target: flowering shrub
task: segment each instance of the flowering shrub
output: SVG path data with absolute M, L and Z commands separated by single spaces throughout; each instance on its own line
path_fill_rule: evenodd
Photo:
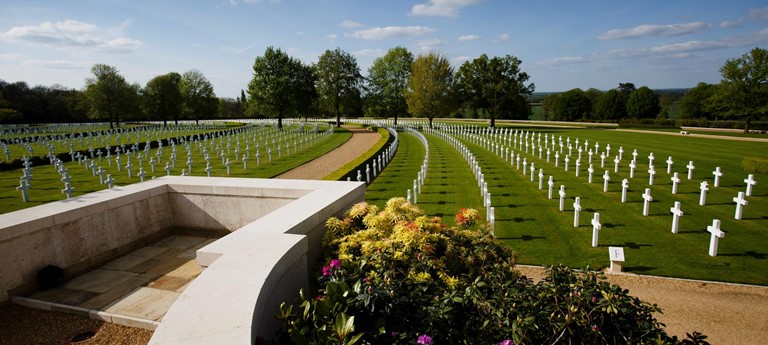
M 597 272 L 576 273 L 564 267 L 552 267 L 547 278 L 537 284 L 515 272 L 516 254 L 493 238 L 486 227 L 476 223 L 477 210 L 462 209 L 456 217 L 457 228 L 447 227 L 439 217 L 429 218 L 419 208 L 401 198 L 393 198 L 382 209 L 362 202 L 345 213 L 343 219 L 332 218 L 327 221 L 327 230 L 323 242 L 325 259 L 319 277 L 321 288 L 318 295 L 309 298 L 302 290 L 298 305 L 282 304 L 278 317 L 282 323 L 281 342 L 301 344 L 317 343 L 334 344 L 500 344 L 585 343 L 594 344 L 637 343 L 672 344 L 681 342 L 668 336 L 653 315 L 659 308 L 629 296 L 627 291 L 608 283 Z M 695 333 L 681 343 L 687 344 L 706 343 L 705 336 Z

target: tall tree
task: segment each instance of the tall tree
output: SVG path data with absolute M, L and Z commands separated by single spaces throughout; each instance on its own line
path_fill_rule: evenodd
M 755 48 L 738 58 L 727 60 L 720 70 L 722 77 L 721 84 L 714 96 L 714 102 L 723 106 L 725 111 L 724 115 L 729 116 L 742 117 L 746 120 L 745 132 L 748 132 L 752 119 L 768 115 L 768 50 L 761 48 Z
M 213 84 L 198 70 L 194 69 L 184 73 L 181 78 L 180 89 L 183 100 L 183 112 L 186 117 L 195 120 L 197 124 L 201 118 L 208 118 L 214 116 L 217 111 L 219 102 L 214 92 Z
M 312 68 L 303 64 L 300 60 L 290 57 L 279 48 L 268 47 L 263 55 L 255 59 L 253 67 L 253 77 L 248 86 L 249 99 L 247 113 L 252 114 L 259 114 L 278 118 L 278 127 L 282 129 L 282 120 L 284 116 L 308 110 L 316 96 L 314 72 Z M 245 98 L 244 94 L 240 97 Z
M 138 96 L 136 90 L 132 85 L 128 84 L 124 78 L 115 67 L 104 64 L 96 64 L 90 69 L 94 77 L 86 79 L 85 93 L 89 104 L 89 117 L 96 119 L 108 120 L 111 128 L 119 124 L 120 119 L 136 112 Z
M 680 118 L 688 119 L 691 118 L 701 118 L 714 119 L 715 115 L 709 108 L 709 103 L 718 85 L 714 85 L 701 82 L 695 87 L 688 90 L 680 101 L 679 106 L 679 112 Z
M 337 126 L 341 126 L 340 119 L 340 112 L 345 106 L 355 102 L 355 97 L 360 97 L 359 87 L 362 81 L 360 70 L 355 58 L 347 52 L 337 48 L 334 51 L 326 50 L 320 57 L 315 67 L 317 74 L 317 89 L 321 99 L 321 105 L 334 114 L 336 118 Z
M 411 72 L 411 66 L 414 60 L 413 54 L 409 52 L 406 48 L 398 46 L 389 50 L 384 56 L 376 58 L 368 71 L 368 89 L 367 106 L 375 111 L 376 115 L 387 117 L 394 117 L 394 123 L 396 126 L 398 115 L 405 115 L 407 112 L 407 106 L 404 95 L 407 85 L 408 78 Z
M 587 117 L 593 119 L 597 119 L 596 115 L 597 105 L 599 101 L 600 96 L 604 93 L 596 88 L 590 88 L 584 92 L 585 96 L 590 100 L 591 108 Z
M 155 77 L 148 82 L 143 90 L 143 98 L 142 102 L 145 112 L 150 119 L 161 119 L 166 127 L 168 119 L 171 119 L 177 124 L 182 111 L 183 99 L 180 89 L 182 76 L 174 71 L 166 74 Z
M 601 95 L 596 106 L 596 116 L 598 119 L 609 120 L 618 120 L 626 116 L 626 104 L 624 96 L 616 89 L 611 89 Z
M 555 102 L 555 118 L 559 120 L 572 121 L 584 118 L 589 114 L 591 107 L 589 99 L 585 94 L 584 91 L 579 88 L 574 88 L 559 95 Z
M 434 117 L 447 117 L 454 108 L 453 95 L 453 70 L 446 58 L 440 55 L 430 53 L 429 55 L 417 57 L 412 65 L 411 74 L 408 80 L 408 88 L 405 94 L 406 101 L 409 112 L 415 116 L 428 118 L 430 129 L 432 126 L 432 121 Z
M 500 117 L 518 119 L 528 119 L 531 113 L 530 107 L 525 99 L 525 95 L 529 95 L 536 89 L 533 83 L 525 85 L 529 78 L 528 74 L 520 70 L 521 61 L 516 57 L 510 55 L 490 58 L 484 54 L 470 62 L 463 63 L 456 74 L 456 84 L 458 93 L 464 101 L 476 108 L 482 109 L 488 113 L 491 127 L 495 127 L 495 118 Z
M 660 107 L 658 95 L 648 87 L 644 86 L 631 93 L 626 104 L 627 116 L 640 119 L 645 118 L 656 118 L 659 114 L 661 109 Z

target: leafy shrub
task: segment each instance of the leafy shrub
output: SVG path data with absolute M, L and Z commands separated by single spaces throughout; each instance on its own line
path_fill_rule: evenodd
M 742 161 L 741 165 L 743 170 L 747 172 L 756 173 L 761 173 L 768 174 L 768 160 L 763 158 L 755 157 L 745 157 Z
M 401 198 L 393 198 L 380 211 L 377 206 L 361 203 L 348 210 L 342 219 L 328 219 L 324 245 L 326 267 L 322 267 L 319 280 L 322 287 L 318 295 L 311 298 L 302 291 L 298 305 L 282 304 L 278 317 L 282 321 L 281 342 L 300 344 L 522 344 L 567 343 L 594 344 L 637 343 L 672 344 L 681 342 L 668 336 L 653 315 L 659 308 L 628 295 L 628 291 L 604 281 L 602 274 L 590 271 L 578 273 L 561 266 L 551 267 L 547 278 L 536 284 L 513 269 L 517 255 L 491 236 L 486 226 L 475 223 L 477 211 L 463 208 L 455 218 L 461 220 L 459 228 L 448 228 L 439 217 L 429 218 L 417 207 Z M 695 333 L 681 343 L 706 345 L 705 336 Z

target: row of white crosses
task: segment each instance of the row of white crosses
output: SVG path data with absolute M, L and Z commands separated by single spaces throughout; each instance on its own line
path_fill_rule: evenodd
M 387 131 L 395 138 L 392 143 L 373 159 L 372 159 L 371 163 L 366 163 L 365 176 L 365 181 L 367 185 L 371 184 L 375 179 L 386 167 L 394 156 L 397 150 L 399 144 L 399 140 L 397 132 L 395 129 L 387 127 Z M 363 172 L 358 168 L 356 178 L 357 182 L 363 182 Z M 347 177 L 347 181 L 351 181 L 351 177 Z M 410 189 L 408 192 L 410 202 Z M 373 168 L 371 171 L 371 164 Z
M 455 148 L 463 157 L 473 172 L 480 191 L 484 206 L 486 209 L 486 218 L 491 228 L 491 234 L 495 236 L 495 208 L 492 204 L 491 192 L 488 189 L 488 184 L 484 179 L 484 175 L 480 166 L 474 155 L 468 147 L 459 140 L 456 136 L 462 136 L 466 134 L 462 132 L 464 128 L 458 127 L 439 126 L 429 132 L 442 139 Z
M 508 157 L 508 148 L 501 147 L 497 144 L 477 135 L 471 134 L 465 137 L 483 147 L 504 157 Z M 672 231 L 676 234 L 679 224 L 679 219 L 683 214 L 679 202 L 676 202 L 674 207 L 670 209 L 673 215 Z M 743 207 L 748 203 L 744 198 L 744 192 L 739 192 L 738 196 L 732 199 L 736 204 L 735 219 L 740 220 Z M 653 199 L 650 192 L 650 188 L 646 188 L 643 194 L 643 215 L 648 216 L 650 203 Z M 654 155 L 650 152 L 649 159 L 649 185 L 653 185 L 655 173 L 653 165 Z M 580 201 L 578 197 L 574 204 L 574 226 L 578 228 L 578 214 L 581 209 Z M 747 185 L 747 195 L 751 195 L 751 190 L 755 183 L 754 176 L 750 174 L 744 181 Z M 622 179 L 622 202 L 626 202 L 626 195 L 629 183 L 628 179 Z M 715 178 L 715 186 L 719 186 L 720 178 L 723 174 L 719 166 L 712 173 Z M 604 183 L 603 190 L 607 193 L 610 179 L 607 169 L 603 175 Z M 677 193 L 677 185 L 680 181 L 677 173 L 671 178 L 673 185 L 673 194 Z M 593 229 L 595 238 L 599 229 L 599 213 L 593 220 Z M 694 162 L 690 161 L 686 166 L 688 170 L 688 179 L 693 179 Z M 561 186 L 560 195 L 560 210 L 564 211 L 564 201 L 565 195 L 564 186 Z M 633 150 L 633 161 L 630 163 L 631 175 L 633 175 L 636 162 L 637 151 Z M 673 159 L 670 155 L 666 161 L 668 175 L 672 172 Z M 702 197 L 700 202 L 703 206 L 706 195 L 706 180 L 702 184 Z M 554 184 L 550 175 L 548 197 L 552 199 L 552 188 Z M 614 171 L 618 171 L 618 164 L 621 156 L 616 156 L 614 160 Z M 527 159 L 523 157 L 523 174 L 526 174 Z M 580 157 L 576 163 L 576 176 L 579 176 Z M 590 170 L 589 183 L 592 183 L 592 176 L 594 169 L 590 163 Z M 520 165 L 520 153 L 516 158 L 518 170 Z M 565 168 L 567 172 L 569 159 L 566 155 L 565 160 L 566 164 Z M 606 155 L 602 152 L 601 157 L 601 167 Z M 559 155 L 556 151 L 556 167 L 559 160 Z M 619 148 L 619 155 L 623 154 L 623 148 Z M 531 181 L 533 181 L 533 168 L 531 168 Z M 579 155 L 581 155 L 582 149 L 578 147 Z M 540 190 L 542 174 L 540 171 Z M 549 162 L 549 151 L 546 158 Z M 493 128 L 486 131 L 493 132 Z M 590 160 L 593 153 L 590 151 Z M 507 152 L 506 155 L 499 152 Z M 515 144 L 518 142 L 515 137 Z M 511 152 L 514 158 L 514 151 Z M 609 150 L 609 145 L 605 148 Z M 570 147 L 570 138 L 568 140 Z
M 146 173 L 143 167 L 143 160 L 150 155 L 150 146 L 146 144 L 143 151 L 138 150 L 138 145 L 134 144 L 129 149 L 123 144 L 120 146 L 112 148 L 108 146 L 104 148 L 107 152 L 106 159 L 107 163 L 112 166 L 112 150 L 116 155 L 115 161 L 118 172 L 125 170 L 129 178 L 133 178 L 134 166 L 131 157 L 135 155 L 139 165 L 138 176 L 143 183 Z M 103 152 L 99 149 L 90 151 L 90 159 L 88 154 L 84 155 L 79 152 L 71 152 L 70 157 L 73 161 L 77 161 L 79 165 L 84 166 L 86 171 L 90 171 L 93 176 L 98 176 L 100 183 L 112 188 L 116 180 L 99 165 L 95 156 L 98 156 L 98 162 L 102 162 Z M 64 162 L 57 158 L 54 151 L 50 150 L 48 155 L 51 165 L 61 174 L 64 185 L 62 192 L 70 199 L 75 188 L 71 186 L 69 173 L 64 166 Z M 29 202 L 29 195 L 28 191 L 31 187 L 31 163 L 25 155 L 23 162 L 24 172 L 20 186 L 16 188 L 22 193 L 22 201 Z M 173 151 L 166 165 L 166 172 L 170 176 L 170 167 L 176 163 L 176 139 L 169 139 Z M 158 141 L 158 154 L 149 160 L 154 174 L 156 162 L 161 161 L 163 146 L 162 141 Z M 187 163 L 191 173 L 191 151 L 190 142 L 184 137 L 180 137 L 181 145 L 187 150 L 188 156 Z M 211 138 L 218 136 L 219 139 L 230 136 L 233 132 L 220 132 L 221 136 L 211 135 Z M 228 159 L 224 161 L 229 174 L 229 163 Z M 332 126 L 330 130 L 320 135 L 325 136 L 332 131 Z M 200 143 L 196 140 L 201 136 L 195 135 L 195 142 Z M 182 175 L 188 174 L 184 169 Z M 210 165 L 206 170 L 210 172 Z M 194 137 L 190 136 L 190 140 Z
M 414 129 L 409 127 L 405 127 L 404 130 L 410 133 L 417 137 L 422 144 L 425 150 L 425 156 L 420 168 L 419 172 L 417 174 L 417 178 L 413 180 L 413 188 L 407 190 L 407 200 L 416 204 L 418 203 L 418 196 L 422 190 L 422 186 L 424 185 L 426 177 L 429 159 L 429 145 L 427 140 L 422 133 Z

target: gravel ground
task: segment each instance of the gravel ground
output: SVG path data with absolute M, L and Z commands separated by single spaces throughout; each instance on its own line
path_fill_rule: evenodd
M 54 345 L 75 343 L 87 345 L 130 344 L 147 344 L 153 332 L 147 330 L 127 327 L 95 320 L 79 316 L 45 311 L 9 304 L 0 307 L 0 344 L 7 345 Z M 90 332 L 96 333 L 90 339 L 77 342 L 76 335 L 85 333 Z
M 663 309 L 664 313 L 656 316 L 660 321 L 666 324 L 668 333 L 683 338 L 686 333 L 698 331 L 708 336 L 708 341 L 712 344 L 765 344 L 768 337 L 768 287 L 743 285 L 626 274 L 607 274 L 608 281 L 628 290 L 630 294 L 647 302 L 656 304 Z M 545 269 L 541 267 L 518 265 L 517 269 L 525 275 L 538 281 L 545 275 Z
M 301 179 L 318 180 L 332 173 L 345 164 L 355 159 L 375 145 L 381 137 L 378 133 L 370 130 L 358 127 L 342 126 L 352 132 L 352 137 L 346 142 L 337 148 L 318 158 L 287 172 L 275 177 L 281 179 Z

